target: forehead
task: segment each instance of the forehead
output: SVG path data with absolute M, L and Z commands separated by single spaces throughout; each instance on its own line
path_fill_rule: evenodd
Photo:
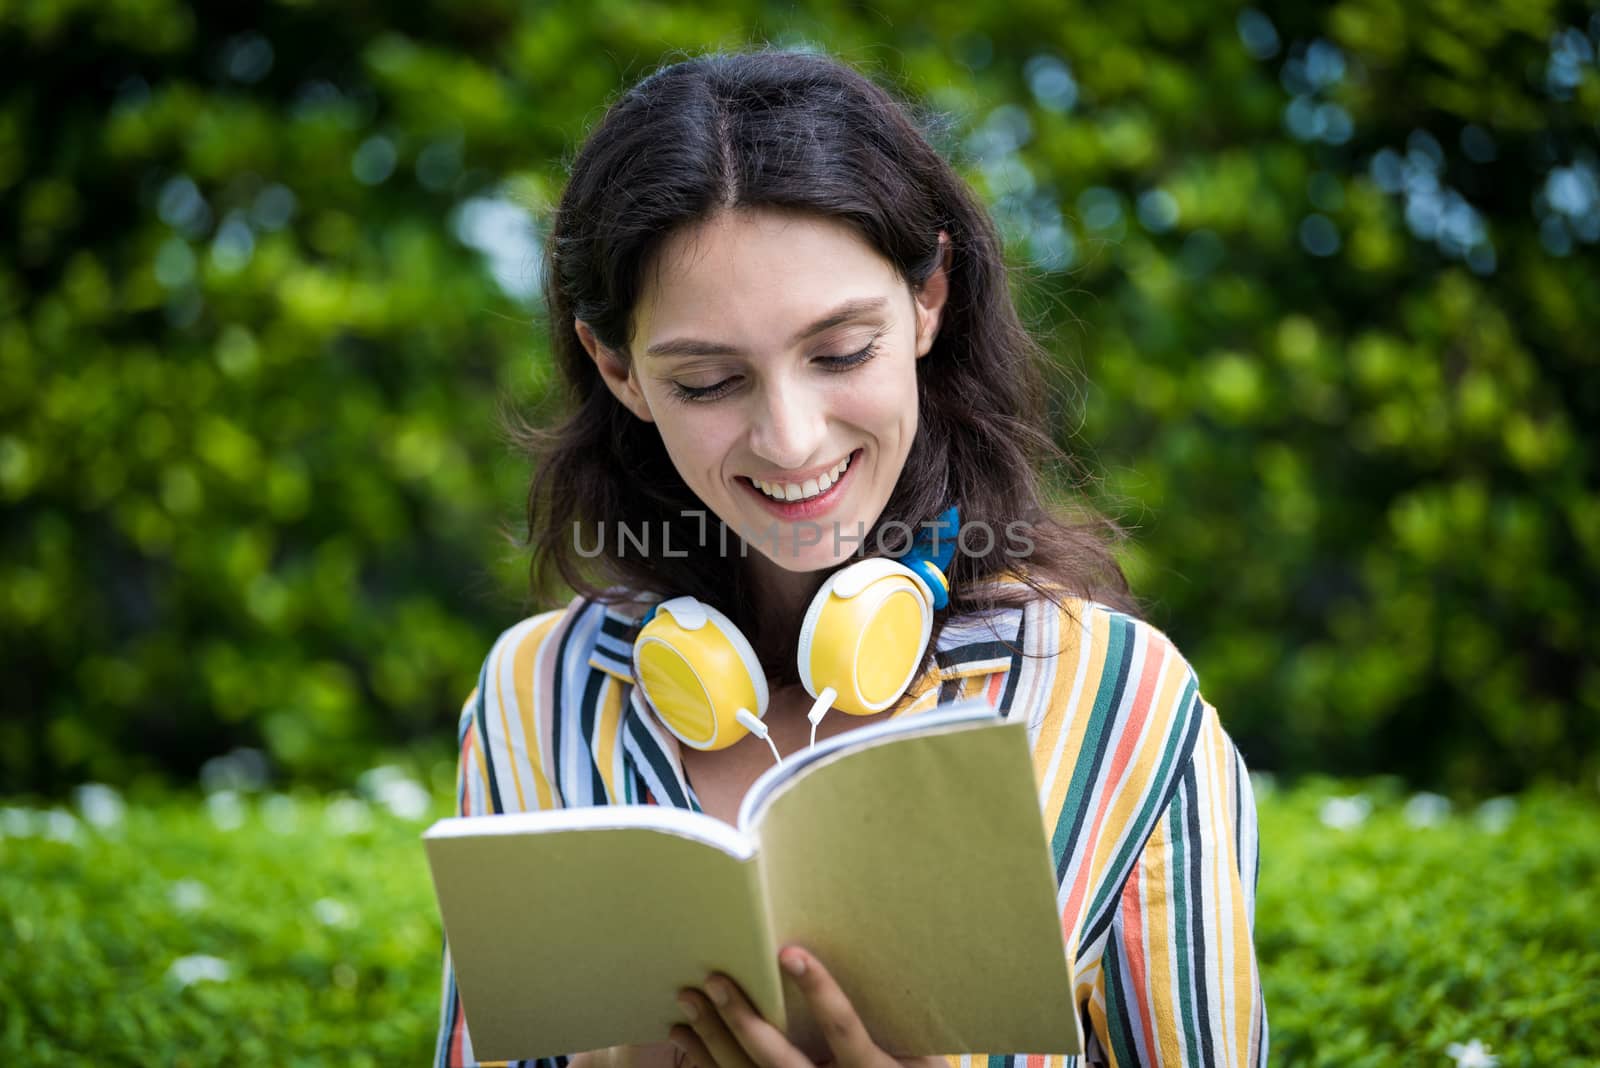
M 816 216 L 757 209 L 727 212 L 669 235 L 646 273 L 634 319 L 634 351 L 684 335 L 751 348 L 785 337 L 845 301 L 893 296 L 906 288 L 891 264 L 847 224 Z M 902 302 L 890 300 L 889 307 L 898 308 Z

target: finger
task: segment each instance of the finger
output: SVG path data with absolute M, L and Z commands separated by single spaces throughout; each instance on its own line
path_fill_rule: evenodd
M 845 993 L 815 956 L 794 946 L 785 948 L 780 955 L 780 965 L 800 988 L 836 1062 L 843 1064 L 866 1064 L 884 1056 L 873 1042 Z
M 680 993 L 679 1001 L 689 1019 L 689 1026 L 704 1046 L 709 1059 L 708 1068 L 756 1068 L 727 1027 L 713 1004 L 702 991 L 690 989 Z
M 675 1068 L 719 1068 L 703 1042 L 689 1025 L 680 1024 L 673 1027 L 668 1036 L 681 1057 L 675 1062 Z
M 732 980 L 722 975 L 714 975 L 707 980 L 705 987 L 725 1025 L 748 1056 L 759 1068 L 811 1068 L 811 1060 L 790 1043 L 784 1033 L 762 1017 Z

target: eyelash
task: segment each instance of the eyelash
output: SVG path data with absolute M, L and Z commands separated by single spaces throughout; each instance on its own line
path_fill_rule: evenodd
M 709 387 L 689 387 L 675 382 L 671 383 L 673 394 L 676 399 L 691 403 L 702 403 L 718 399 L 734 388 L 729 384 L 735 380 L 730 378 Z M 878 343 L 875 339 L 863 349 L 849 356 L 820 358 L 818 362 L 823 363 L 831 373 L 841 373 L 854 369 L 868 362 L 878 354 Z

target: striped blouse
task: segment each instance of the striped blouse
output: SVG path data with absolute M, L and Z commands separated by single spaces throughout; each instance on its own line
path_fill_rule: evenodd
M 1192 670 L 1164 635 L 1146 623 L 1091 602 L 1070 602 L 1067 612 L 1041 599 L 1024 608 L 948 621 L 938 638 L 935 668 L 917 680 L 894 714 L 907 715 L 980 694 L 1004 716 L 1026 718 L 1058 876 L 1058 905 L 1074 967 L 1077 1004 L 1086 1041 L 1084 1057 L 951 1056 L 958 1068 L 1076 1068 L 1080 1065 L 1255 1066 L 1267 1064 L 1267 1025 L 1252 937 L 1258 838 L 1253 797 L 1243 762 L 1198 687 Z M 491 649 L 459 722 L 458 813 L 471 815 L 606 804 L 657 803 L 699 809 L 673 740 L 647 711 L 631 678 L 631 643 L 638 626 L 631 608 L 576 599 L 566 608 L 529 618 L 507 630 Z M 436 1067 L 477 1064 L 445 947 Z M 562 1068 L 562 1057 L 515 1063 L 535 1068 Z

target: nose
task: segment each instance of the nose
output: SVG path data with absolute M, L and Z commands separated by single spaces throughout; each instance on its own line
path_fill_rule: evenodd
M 797 469 L 818 461 L 818 452 L 825 440 L 827 425 L 825 413 L 817 397 L 801 384 L 779 382 L 762 391 L 761 409 L 757 412 L 750 434 L 750 449 L 765 461 L 778 468 Z

